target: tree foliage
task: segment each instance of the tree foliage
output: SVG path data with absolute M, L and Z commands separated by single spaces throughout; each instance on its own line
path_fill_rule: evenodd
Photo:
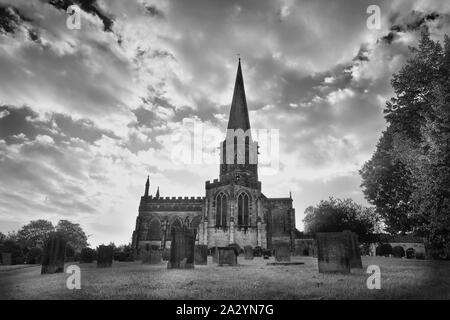
M 85 233 L 79 224 L 73 223 L 67 220 L 60 220 L 56 227 L 56 231 L 60 232 L 64 234 L 69 244 L 75 251 L 80 252 L 82 248 L 86 247 L 89 245 L 87 241 L 87 237 Z
M 363 167 L 360 172 L 363 180 L 362 187 L 366 197 L 374 205 L 391 233 L 412 231 L 419 235 L 426 236 L 434 246 L 441 247 L 450 242 L 450 39 L 446 35 L 443 46 L 430 38 L 428 31 L 424 30 L 417 48 L 411 48 L 412 57 L 394 77 L 391 82 L 395 95 L 386 105 L 384 112 L 388 127 L 382 136 L 372 157 Z
M 367 208 L 355 203 L 352 199 L 339 199 L 329 198 L 329 200 L 322 200 L 316 207 L 310 206 L 305 211 L 305 217 L 303 221 L 305 225 L 305 231 L 314 234 L 318 232 L 338 232 L 346 230 L 350 230 L 358 234 L 360 239 L 364 240 L 371 234 L 378 231 L 378 219 L 376 214 L 372 208 Z
M 31 221 L 18 230 L 17 235 L 17 240 L 22 246 L 27 247 L 35 247 L 38 242 L 42 242 L 43 243 L 50 233 L 54 231 L 54 227 L 50 221 L 40 219 Z

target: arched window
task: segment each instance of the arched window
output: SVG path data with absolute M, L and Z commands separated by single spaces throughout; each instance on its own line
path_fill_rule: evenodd
M 242 225 L 247 226 L 249 225 L 249 197 L 247 193 L 243 192 L 238 197 L 238 225 Z
M 147 241 L 156 240 L 161 240 L 161 225 L 159 220 L 157 219 L 153 219 L 150 223 L 149 228 L 147 234 Z
M 224 227 L 228 224 L 226 222 L 227 220 L 227 198 L 225 194 L 223 193 L 219 193 L 216 198 L 216 226 L 220 226 Z

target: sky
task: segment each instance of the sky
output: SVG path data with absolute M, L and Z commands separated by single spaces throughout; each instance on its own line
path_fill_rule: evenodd
M 81 225 L 88 235 L 91 246 L 112 242 L 123 244 L 130 242 L 147 176 L 150 175 L 150 193 L 154 195 L 159 185 L 161 196 L 204 196 L 205 181 L 219 178 L 218 163 L 189 163 L 181 161 L 191 149 L 180 142 L 200 126 L 206 132 L 203 147 L 212 154 L 225 134 L 239 55 L 241 60 L 252 129 L 279 130 L 279 165 L 274 172 L 259 173 L 263 192 L 267 197 L 286 197 L 292 192 L 298 229 L 302 231 L 305 208 L 329 197 L 349 198 L 368 206 L 360 187 L 361 181 L 358 171 L 371 156 L 385 124 L 383 113 L 384 103 L 394 95 L 389 81 L 410 56 L 409 46 L 416 46 L 421 28 L 428 27 L 433 39 L 442 40 L 444 34 L 450 34 L 450 2 L 414 0 L 373 1 L 355 0 L 334 1 L 252 0 L 248 1 L 198 0 L 181 1 L 93 0 L 74 1 L 80 8 L 80 29 L 68 29 L 66 7 L 73 2 L 66 0 L 0 0 L 0 233 L 16 230 L 31 220 L 46 219 L 56 224 L 62 218 Z M 380 29 L 368 28 L 367 20 L 373 13 L 366 10 L 372 3 L 380 7 Z

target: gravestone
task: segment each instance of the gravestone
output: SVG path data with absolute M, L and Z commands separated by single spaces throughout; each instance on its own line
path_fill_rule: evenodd
M 254 249 L 253 253 L 254 257 L 261 257 L 262 255 L 262 248 L 260 246 L 256 246 Z
M 254 256 L 253 250 L 252 246 L 244 246 L 244 256 L 246 260 L 253 260 Z
M 207 257 L 208 249 L 207 245 L 195 245 L 195 257 L 194 255 L 195 264 L 200 265 L 206 265 L 207 263 Z
M 219 266 L 223 266 L 225 264 L 230 265 L 232 266 L 237 265 L 237 257 L 235 249 L 232 247 L 218 247 L 218 264 Z
M 347 237 L 347 245 L 349 252 L 350 267 L 353 268 L 358 268 L 362 269 L 362 263 L 360 251 L 359 247 L 358 236 L 356 233 L 347 230 L 343 232 Z
M 42 261 L 41 274 L 47 274 L 60 273 L 64 272 L 64 264 L 66 244 L 67 242 L 62 234 L 54 233 L 49 236 L 49 238 L 45 241 L 42 256 Z
M 5 265 L 11 265 L 12 263 L 12 254 L 9 252 L 4 252 L 0 255 L 2 255 L 2 264 Z
M 211 252 L 213 259 L 213 263 L 218 263 L 219 259 L 217 258 L 219 257 L 218 254 L 218 247 L 214 247 Z
M 179 268 L 183 269 L 194 268 L 195 242 L 196 234 L 196 230 L 187 228 L 179 229 L 172 229 L 172 235 L 169 260 L 166 268 Z
M 162 255 L 160 251 L 158 250 L 151 250 L 147 251 L 144 251 L 142 254 L 142 263 L 145 264 L 160 264 L 162 260 Z
M 316 236 L 318 251 L 318 265 L 320 273 L 330 273 L 337 272 L 346 274 L 350 272 L 350 264 L 348 242 L 348 236 L 341 232 L 331 232 L 327 233 L 317 233 Z
M 274 252 L 274 256 L 276 261 L 280 262 L 281 261 L 290 261 L 291 257 L 290 251 L 290 247 L 289 243 L 285 242 L 277 242 L 273 244 Z
M 111 246 L 100 245 L 97 250 L 97 267 L 104 268 L 112 267 L 113 257 L 113 247 Z

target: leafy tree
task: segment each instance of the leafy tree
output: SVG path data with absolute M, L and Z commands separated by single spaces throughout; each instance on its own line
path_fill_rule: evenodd
M 363 241 L 365 239 L 371 234 L 379 229 L 377 215 L 372 208 L 367 208 L 357 204 L 351 199 L 339 199 L 329 198 L 329 200 L 322 200 L 316 207 L 310 206 L 305 211 L 306 216 L 303 221 L 305 225 L 305 231 L 314 234 L 318 232 L 337 232 L 346 230 L 350 230 L 358 234 Z
M 44 242 L 46 238 L 54 229 L 53 224 L 49 221 L 40 219 L 38 220 L 30 221 L 28 224 L 23 226 L 17 233 L 17 240 L 22 246 L 27 247 L 35 247 L 37 242 Z
M 450 102 L 450 39 L 446 35 L 443 48 L 439 42 L 432 41 L 427 30 L 424 30 L 418 48 L 412 48 L 412 57 L 400 71 L 394 75 L 391 83 L 396 94 L 386 105 L 385 112 L 388 128 L 383 135 L 371 160 L 365 164 L 361 171 L 363 182 L 362 186 L 367 199 L 374 204 L 391 232 L 402 231 L 413 231 L 417 234 L 427 237 L 434 247 L 443 248 L 450 242 Z
M 6 235 L 1 232 L 0 233 L 0 243 L 6 240 Z
M 365 163 L 361 171 L 363 192 L 370 203 L 375 206 L 376 211 L 384 222 L 386 231 L 390 233 L 405 232 L 411 231 L 414 225 L 410 215 L 412 208 L 410 199 L 412 191 L 411 180 L 411 174 L 405 165 L 393 155 L 393 140 L 392 131 L 389 127 L 382 135 L 372 159 Z
M 67 220 L 60 220 L 56 227 L 56 231 L 60 232 L 64 234 L 69 244 L 75 251 L 79 252 L 83 248 L 88 246 L 87 237 L 81 226 L 79 224 L 73 223 Z

